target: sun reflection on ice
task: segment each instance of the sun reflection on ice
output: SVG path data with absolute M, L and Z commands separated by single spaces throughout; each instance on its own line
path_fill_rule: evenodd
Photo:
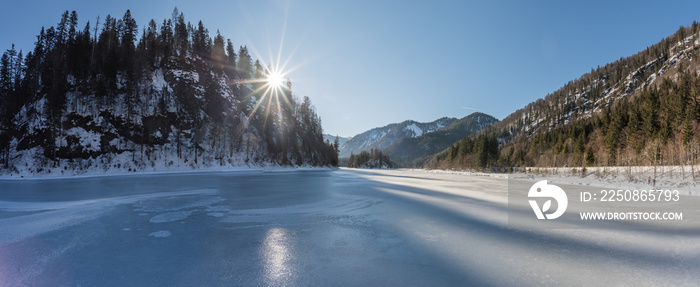
M 272 285 L 289 285 L 292 278 L 292 272 L 290 262 L 291 258 L 290 245 L 290 236 L 286 230 L 282 228 L 274 228 L 267 231 L 264 241 L 263 252 L 264 261 L 265 265 L 264 269 L 266 281 Z

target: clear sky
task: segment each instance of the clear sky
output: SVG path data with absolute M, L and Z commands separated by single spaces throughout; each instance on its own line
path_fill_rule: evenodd
M 18 49 L 31 50 L 41 27 L 56 26 L 63 10 L 77 10 L 81 29 L 89 20 L 93 26 L 98 15 L 103 19 L 108 14 L 120 18 L 128 8 L 142 29 L 151 18 L 160 24 L 176 6 L 191 23 L 201 20 L 213 34 L 218 29 L 237 46 L 246 45 L 266 62 L 281 60 L 287 61 L 294 90 L 299 97 L 310 96 L 323 122 L 324 132 L 349 137 L 372 128 L 404 120 L 431 121 L 444 116 L 461 118 L 475 111 L 487 113 L 500 119 L 596 67 L 642 50 L 676 31 L 679 27 L 700 19 L 700 1 L 341 1 L 310 1 L 294 0 L 276 1 L 232 0 L 162 1 L 134 0 L 112 1 L 77 0 L 35 1 L 3 1 L 0 5 L 0 49 L 5 50 L 14 42 Z

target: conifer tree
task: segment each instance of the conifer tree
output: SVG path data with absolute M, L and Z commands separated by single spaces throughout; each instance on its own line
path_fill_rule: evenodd
M 230 39 L 227 39 L 226 50 L 226 62 L 225 69 L 224 69 L 226 74 L 230 80 L 234 80 L 237 79 L 236 69 L 237 67 L 236 59 L 237 57 L 234 46 L 233 45 Z
M 217 73 L 221 74 L 224 72 L 224 68 L 226 64 L 226 58 L 225 49 L 224 44 L 225 46 L 223 35 L 222 37 L 218 29 L 217 33 L 213 40 L 213 45 L 211 49 L 211 60 L 214 66 Z
M 243 80 L 250 80 L 253 76 L 253 63 L 250 55 L 246 46 L 241 46 L 239 49 L 237 62 L 236 63 L 236 71 L 238 76 Z

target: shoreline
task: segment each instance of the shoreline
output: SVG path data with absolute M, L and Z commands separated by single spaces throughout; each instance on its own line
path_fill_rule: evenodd
M 253 173 L 257 172 L 261 173 L 280 172 L 310 171 L 333 170 L 338 168 L 323 166 L 290 166 L 268 165 L 252 165 L 250 166 L 236 166 L 224 167 L 200 168 L 160 170 L 129 171 L 125 170 L 112 170 L 101 172 L 92 172 L 68 174 L 53 174 L 49 173 L 35 174 L 28 175 L 19 173 L 15 174 L 0 174 L 0 181 L 20 181 L 51 180 L 74 179 L 80 179 L 106 177 L 123 177 L 147 175 L 166 175 L 189 174 L 212 173 Z

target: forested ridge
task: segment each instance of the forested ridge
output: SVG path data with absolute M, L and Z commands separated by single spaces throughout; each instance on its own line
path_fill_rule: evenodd
M 434 157 L 426 166 L 433 168 L 466 168 L 497 171 L 512 170 L 516 167 L 562 167 L 666 165 L 697 165 L 700 137 L 698 130 L 700 115 L 700 61 L 700 42 L 698 38 L 700 31 L 698 22 L 686 27 L 680 27 L 677 32 L 637 54 L 597 68 L 544 97 L 513 113 L 500 122 L 486 128 L 479 134 L 462 139 Z
M 126 169 L 137 170 L 171 166 L 235 166 L 264 163 L 284 165 L 337 165 L 337 151 L 331 144 L 323 141 L 321 121 L 308 97 L 296 98 L 288 78 L 281 88 L 271 87 L 265 80 L 272 71 L 271 63 L 264 64 L 252 58 L 247 47 L 243 45 L 236 49 L 232 41 L 223 37 L 218 31 L 214 35 L 199 21 L 196 25 L 186 21 L 184 15 L 175 8 L 171 17 L 158 22 L 152 20 L 140 28 L 128 10 L 121 18 L 109 16 L 79 28 L 77 13 L 65 11 L 55 27 L 41 28 L 32 51 L 17 51 L 14 46 L 3 53 L 0 64 L 0 170 L 6 172 L 49 172 L 53 170 Z
M 388 155 L 384 154 L 381 150 L 372 148 L 370 151 L 361 151 L 358 155 L 352 154 L 348 159 L 347 167 L 352 168 L 360 168 L 379 169 L 396 168 L 397 164 L 392 161 Z
M 498 120 L 489 115 L 477 112 L 475 112 L 461 119 L 455 120 L 445 127 L 416 137 L 407 137 L 399 139 L 391 145 L 383 149 L 383 152 L 401 167 L 419 167 L 432 158 L 432 156 L 448 147 L 456 141 L 469 135 L 477 133 L 486 127 L 498 121 Z

